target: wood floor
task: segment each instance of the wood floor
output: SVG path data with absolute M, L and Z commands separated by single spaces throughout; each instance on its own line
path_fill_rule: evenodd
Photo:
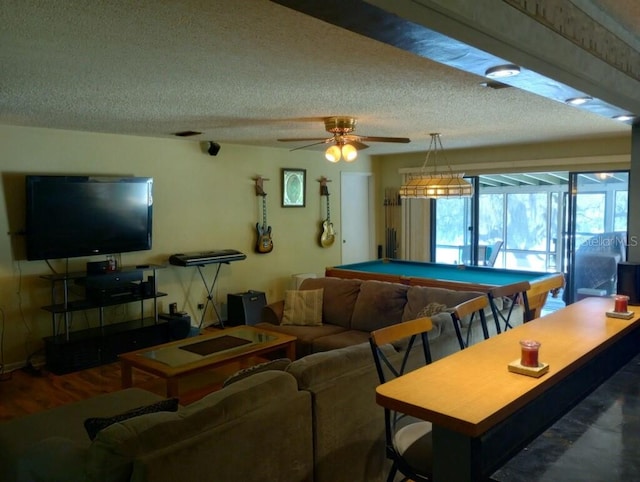
M 39 372 L 20 370 L 16 370 L 8 374 L 0 384 L 0 421 L 5 421 L 17 417 L 37 412 L 97 395 L 114 391 L 120 389 L 120 370 L 118 362 L 69 374 L 57 376 L 44 370 Z M 146 375 L 147 381 L 151 377 Z
M 16 370 L 5 375 L 0 383 L 0 423 L 18 417 L 42 411 L 62 405 L 85 399 L 101 394 L 121 390 L 121 379 L 120 366 L 118 362 L 63 375 L 56 375 L 43 370 L 38 373 L 21 370 Z M 180 387 L 180 404 L 187 405 L 220 388 L 224 379 L 239 369 L 239 365 L 231 364 L 221 369 L 206 371 L 181 380 Z M 167 394 L 165 381 L 154 376 L 134 369 L 134 386 L 142 388 L 163 396 Z

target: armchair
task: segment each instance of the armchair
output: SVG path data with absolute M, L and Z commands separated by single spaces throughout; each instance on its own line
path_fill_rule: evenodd
M 574 280 L 573 286 L 575 290 L 576 298 L 601 294 L 608 295 L 615 293 L 617 282 L 617 263 L 626 261 L 626 232 L 611 232 L 596 235 L 590 238 L 578 247 L 575 257 Z

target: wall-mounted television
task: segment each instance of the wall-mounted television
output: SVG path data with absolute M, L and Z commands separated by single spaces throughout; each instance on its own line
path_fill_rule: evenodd
M 26 180 L 26 251 L 28 260 L 65 258 L 148 250 L 152 247 L 153 179 L 146 177 L 106 177 L 42 175 L 27 175 Z

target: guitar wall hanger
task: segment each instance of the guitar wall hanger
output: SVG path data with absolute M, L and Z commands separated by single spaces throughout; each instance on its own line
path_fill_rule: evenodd
M 327 184 L 330 180 L 323 176 L 322 176 L 318 182 L 320 183 L 320 195 L 326 197 L 326 201 L 327 217 L 321 223 L 321 232 L 319 238 L 319 243 L 321 247 L 326 248 L 334 244 L 335 240 L 335 232 L 330 219 L 330 215 L 329 194 Z
M 256 223 L 257 239 L 255 251 L 260 254 L 265 254 L 271 252 L 273 249 L 273 244 L 271 236 L 272 228 L 267 223 L 267 209 L 266 198 L 267 194 L 264 190 L 264 181 L 268 181 L 269 179 L 259 176 L 254 179 L 256 196 L 262 196 L 262 226 L 260 222 Z

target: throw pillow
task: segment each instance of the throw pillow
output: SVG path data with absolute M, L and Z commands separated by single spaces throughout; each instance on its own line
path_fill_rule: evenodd
M 285 291 L 284 308 L 281 325 L 316 326 L 322 325 L 323 288 L 315 290 L 289 290 Z
M 270 370 L 275 370 L 284 371 L 291 364 L 291 360 L 287 358 L 281 358 L 261 363 L 257 365 L 240 370 L 229 377 L 223 382 L 223 388 L 233 383 L 248 377 L 254 374 Z
M 179 398 L 171 398 L 148 405 L 135 408 L 120 414 L 115 415 L 111 417 L 101 417 L 89 418 L 84 421 L 84 426 L 91 441 L 94 440 L 99 431 L 115 423 L 121 422 L 129 419 L 135 417 L 151 413 L 162 412 L 175 412 L 178 410 Z
M 430 317 L 439 313 L 447 309 L 447 306 L 443 304 L 435 302 L 431 302 L 420 310 L 416 315 L 416 318 Z

